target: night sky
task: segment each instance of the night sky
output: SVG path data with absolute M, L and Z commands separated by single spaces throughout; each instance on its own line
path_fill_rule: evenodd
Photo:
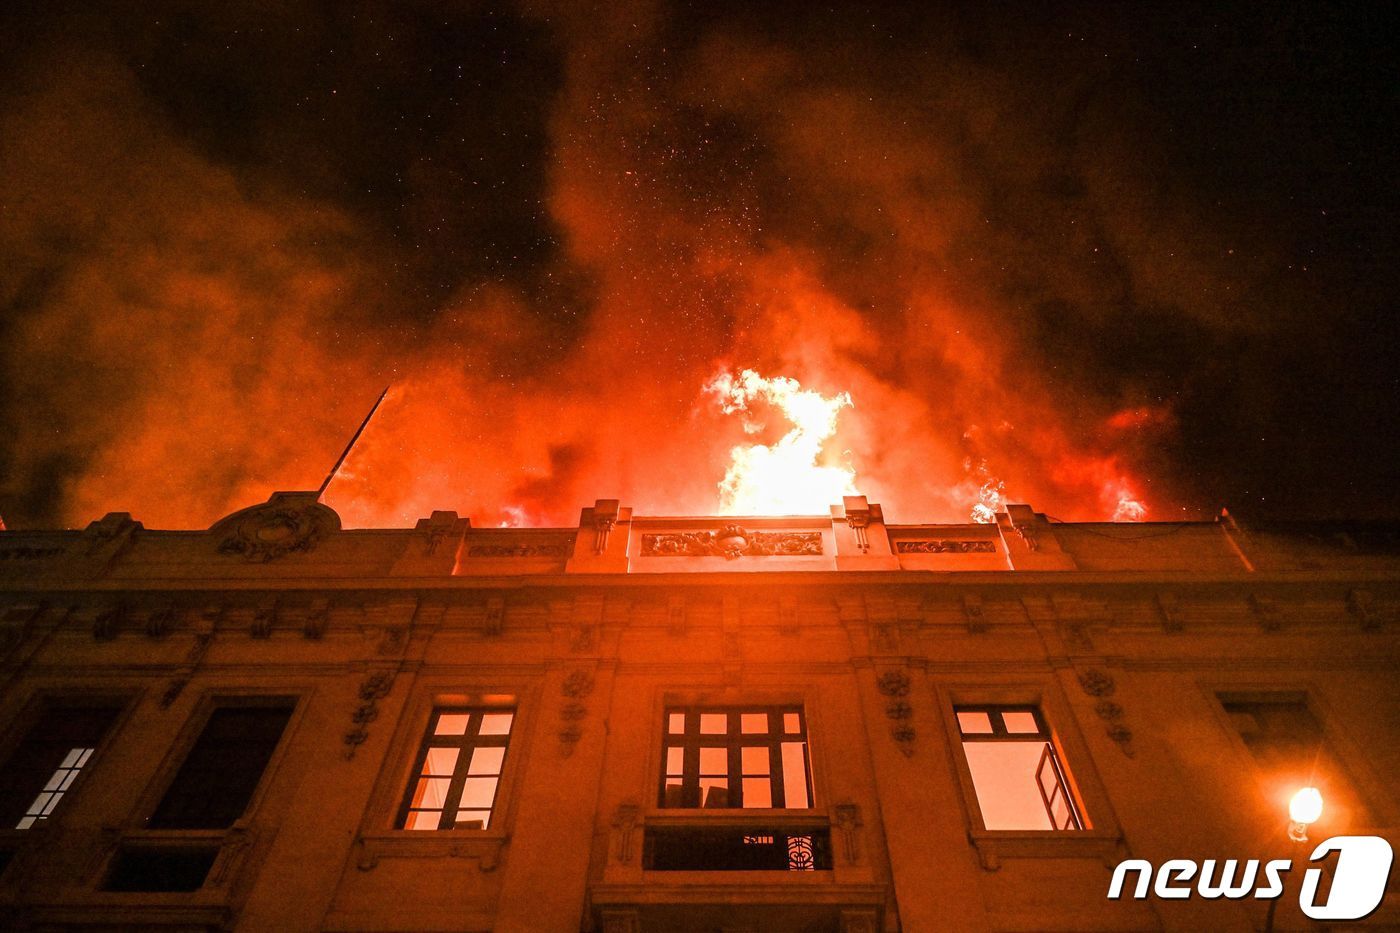
M 405 525 L 439 507 L 479 522 L 570 523 L 594 498 L 619 496 L 645 514 L 711 513 L 732 445 L 774 439 L 721 414 L 702 388 L 716 373 L 749 367 L 854 399 L 825 455 L 846 464 L 893 521 L 964 521 L 983 490 L 1068 520 L 1109 519 L 1124 500 L 1142 503 L 1148 520 L 1208 519 L 1223 505 L 1245 518 L 1400 518 L 1396 196 L 1396 68 L 1391 29 L 1353 4 L 1204 6 L 969 4 L 960 12 L 817 4 L 308 4 L 6 4 L 0 12 L 0 514 L 11 528 L 80 526 L 108 511 L 128 511 L 151 527 L 200 527 L 277 489 L 315 488 L 384 384 L 395 388 L 327 498 L 352 525 Z

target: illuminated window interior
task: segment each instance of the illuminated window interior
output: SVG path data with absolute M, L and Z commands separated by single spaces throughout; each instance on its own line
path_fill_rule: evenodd
M 986 830 L 1082 830 L 1083 820 L 1071 793 L 1064 766 L 1055 749 L 1052 737 L 1037 706 L 960 706 L 955 709 L 964 753 L 973 781 Z
M 805 716 L 799 706 L 740 708 L 673 708 L 666 711 L 663 741 L 663 772 L 659 806 L 674 808 L 806 809 L 813 805 Z
M 12 829 L 29 829 L 48 820 L 60 806 L 82 771 L 88 764 L 99 742 L 111 726 L 119 710 L 116 706 L 80 707 L 54 706 L 45 710 L 0 770 L 0 826 Z
M 490 826 L 514 718 L 514 710 L 498 708 L 453 708 L 434 709 L 409 786 L 399 827 L 412 830 L 485 829 Z

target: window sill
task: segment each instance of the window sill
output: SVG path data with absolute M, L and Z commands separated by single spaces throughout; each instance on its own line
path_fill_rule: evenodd
M 1013 858 L 1085 858 L 1100 859 L 1108 869 L 1117 864 L 1122 855 L 1122 838 L 1118 832 L 1109 830 L 1040 831 L 974 830 L 968 832 L 969 840 L 976 850 L 982 867 L 989 872 L 999 870 L 1002 859 Z
M 361 871 L 373 871 L 381 858 L 472 858 L 478 860 L 478 867 L 483 872 L 492 872 L 497 867 L 502 850 L 509 841 L 509 834 L 502 829 L 472 830 L 394 830 L 372 833 L 361 833 L 356 842 L 356 867 Z
M 129 902 L 136 899 L 157 903 L 188 904 L 204 901 L 221 904 L 226 897 L 238 869 L 254 840 L 253 832 L 245 821 L 241 820 L 227 829 L 132 829 L 106 832 L 108 843 L 94 880 L 98 896 Z M 191 891 L 129 891 L 107 890 L 102 885 L 122 851 L 143 850 L 215 850 L 216 854 L 201 886 Z
M 807 826 L 823 828 L 830 826 L 831 818 L 823 811 L 808 809 L 713 808 L 654 808 L 645 815 L 645 823 L 649 826 L 672 826 L 702 824 L 709 826 L 744 826 L 756 823 L 780 823 L 786 826 Z

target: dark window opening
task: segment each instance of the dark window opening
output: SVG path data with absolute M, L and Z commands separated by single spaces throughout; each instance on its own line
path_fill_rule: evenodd
M 1336 826 L 1346 821 L 1368 823 L 1367 812 L 1353 783 L 1328 743 L 1322 727 L 1311 711 L 1305 698 L 1293 693 L 1259 697 L 1219 697 L 1236 730 L 1263 772 L 1266 794 L 1283 808 L 1295 790 L 1307 786 L 1317 787 L 1324 797 L 1324 819 Z
M 159 849 L 138 847 L 119 850 L 103 888 L 108 891 L 131 892 L 193 892 L 202 887 L 219 852 L 218 847 L 200 848 Z
M 151 829 L 227 829 L 244 814 L 281 739 L 294 707 L 293 701 L 287 700 L 276 704 L 218 707 L 213 712 L 148 823 Z
M 699 708 L 673 708 L 666 711 L 663 736 L 663 761 L 658 805 L 667 808 L 807 809 L 814 805 L 805 719 L 801 706 L 769 707 Z
M 436 708 L 433 712 L 427 733 L 418 755 L 398 824 L 400 829 L 421 830 L 462 829 L 489 829 L 514 719 L 514 710 L 498 708 Z
M 28 829 L 49 819 L 59 806 L 119 714 L 121 707 L 115 704 L 85 706 L 56 704 L 47 707 L 0 769 L 0 829 Z
M 832 869 L 829 829 L 807 828 L 788 830 L 768 826 L 731 828 L 693 827 L 652 827 L 645 830 L 643 868 L 655 871 L 823 871 Z
M 963 747 L 986 830 L 1081 830 L 1085 824 L 1071 792 L 1066 771 L 1056 751 L 1051 733 L 1036 706 L 957 706 L 955 710 Z

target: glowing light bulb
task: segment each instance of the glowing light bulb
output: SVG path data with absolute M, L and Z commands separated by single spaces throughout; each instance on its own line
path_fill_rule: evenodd
M 1311 824 L 1319 818 L 1322 811 L 1323 803 L 1321 795 L 1318 789 L 1314 787 L 1303 787 L 1292 798 L 1289 805 L 1290 817 L 1297 822 Z
M 1304 787 L 1295 793 L 1289 804 L 1289 813 L 1291 821 L 1289 828 L 1289 836 L 1296 841 L 1307 841 L 1307 826 L 1317 821 L 1323 809 L 1323 801 L 1319 790 L 1314 787 Z

